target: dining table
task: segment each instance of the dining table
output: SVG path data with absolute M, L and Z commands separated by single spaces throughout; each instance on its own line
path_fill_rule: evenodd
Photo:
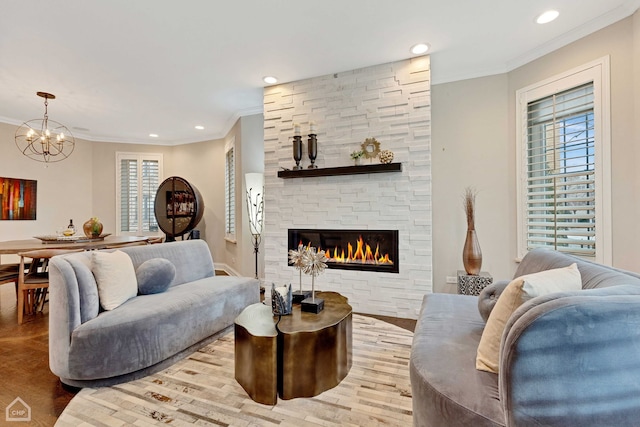
M 125 246 L 137 243 L 149 242 L 149 236 L 105 236 L 107 237 L 95 239 L 87 238 L 53 240 L 43 240 L 35 238 L 20 240 L 4 241 L 0 241 L 0 255 L 13 254 L 41 249 L 76 249 L 93 250 L 118 247 L 119 246 Z

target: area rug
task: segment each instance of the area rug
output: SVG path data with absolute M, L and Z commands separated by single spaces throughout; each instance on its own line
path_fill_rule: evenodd
M 139 380 L 106 388 L 85 388 L 74 397 L 56 423 L 58 427 L 152 425 L 189 426 L 374 426 L 412 426 L 412 405 L 409 375 L 409 361 L 412 332 L 382 321 L 362 315 L 353 315 L 353 365 L 347 377 L 337 386 L 313 398 L 279 399 L 275 407 L 254 402 L 234 379 L 234 339 L 233 331 L 165 370 Z

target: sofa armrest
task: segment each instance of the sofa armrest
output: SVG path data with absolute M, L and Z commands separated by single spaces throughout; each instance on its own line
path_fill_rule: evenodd
M 79 287 L 74 269 L 68 262 L 58 257 L 53 257 L 49 265 L 49 360 L 50 370 L 59 377 L 66 377 L 68 373 L 68 359 L 71 342 L 71 335 L 74 329 L 82 323 L 81 315 Z
M 498 299 L 500 295 L 506 287 L 510 282 L 509 280 L 502 280 L 493 283 L 485 287 L 480 293 L 478 297 L 478 309 L 484 321 L 486 322 Z
M 539 425 L 552 426 L 615 425 L 636 425 L 640 415 L 640 287 L 628 285 L 591 290 L 552 294 L 533 299 L 520 307 L 508 321 L 502 339 L 500 354 L 499 391 L 507 426 Z

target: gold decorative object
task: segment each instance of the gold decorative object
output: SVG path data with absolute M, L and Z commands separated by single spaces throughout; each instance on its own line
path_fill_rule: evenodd
M 380 160 L 380 162 L 384 164 L 388 164 L 392 162 L 394 157 L 394 153 L 392 151 L 388 150 L 385 150 L 381 151 L 379 156 Z
M 380 152 L 380 143 L 374 138 L 367 138 L 361 145 L 363 153 L 366 158 L 370 159 L 374 158 L 378 156 Z
M 467 186 L 463 198 L 463 206 L 465 210 L 468 225 L 463 252 L 463 262 L 465 270 L 469 275 L 478 275 L 481 269 L 482 261 L 482 255 L 475 229 L 475 198 L 477 193 L 475 189 Z
M 100 236 L 103 230 L 103 225 L 97 217 L 93 217 L 87 221 L 83 225 L 83 231 L 86 237 L 93 238 Z

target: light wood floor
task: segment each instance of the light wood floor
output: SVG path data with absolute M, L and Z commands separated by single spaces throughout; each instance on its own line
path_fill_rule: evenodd
M 4 410 L 19 396 L 32 410 L 30 426 L 52 426 L 76 392 L 63 388 L 57 377 L 50 372 L 48 364 L 48 305 L 45 306 L 44 312 L 31 316 L 27 316 L 23 325 L 18 326 L 17 319 L 15 288 L 13 284 L 2 284 L 0 288 L 0 365 L 2 372 L 0 379 L 0 425 L 4 424 Z M 415 320 L 393 318 L 382 316 L 371 316 L 412 331 L 415 327 Z

